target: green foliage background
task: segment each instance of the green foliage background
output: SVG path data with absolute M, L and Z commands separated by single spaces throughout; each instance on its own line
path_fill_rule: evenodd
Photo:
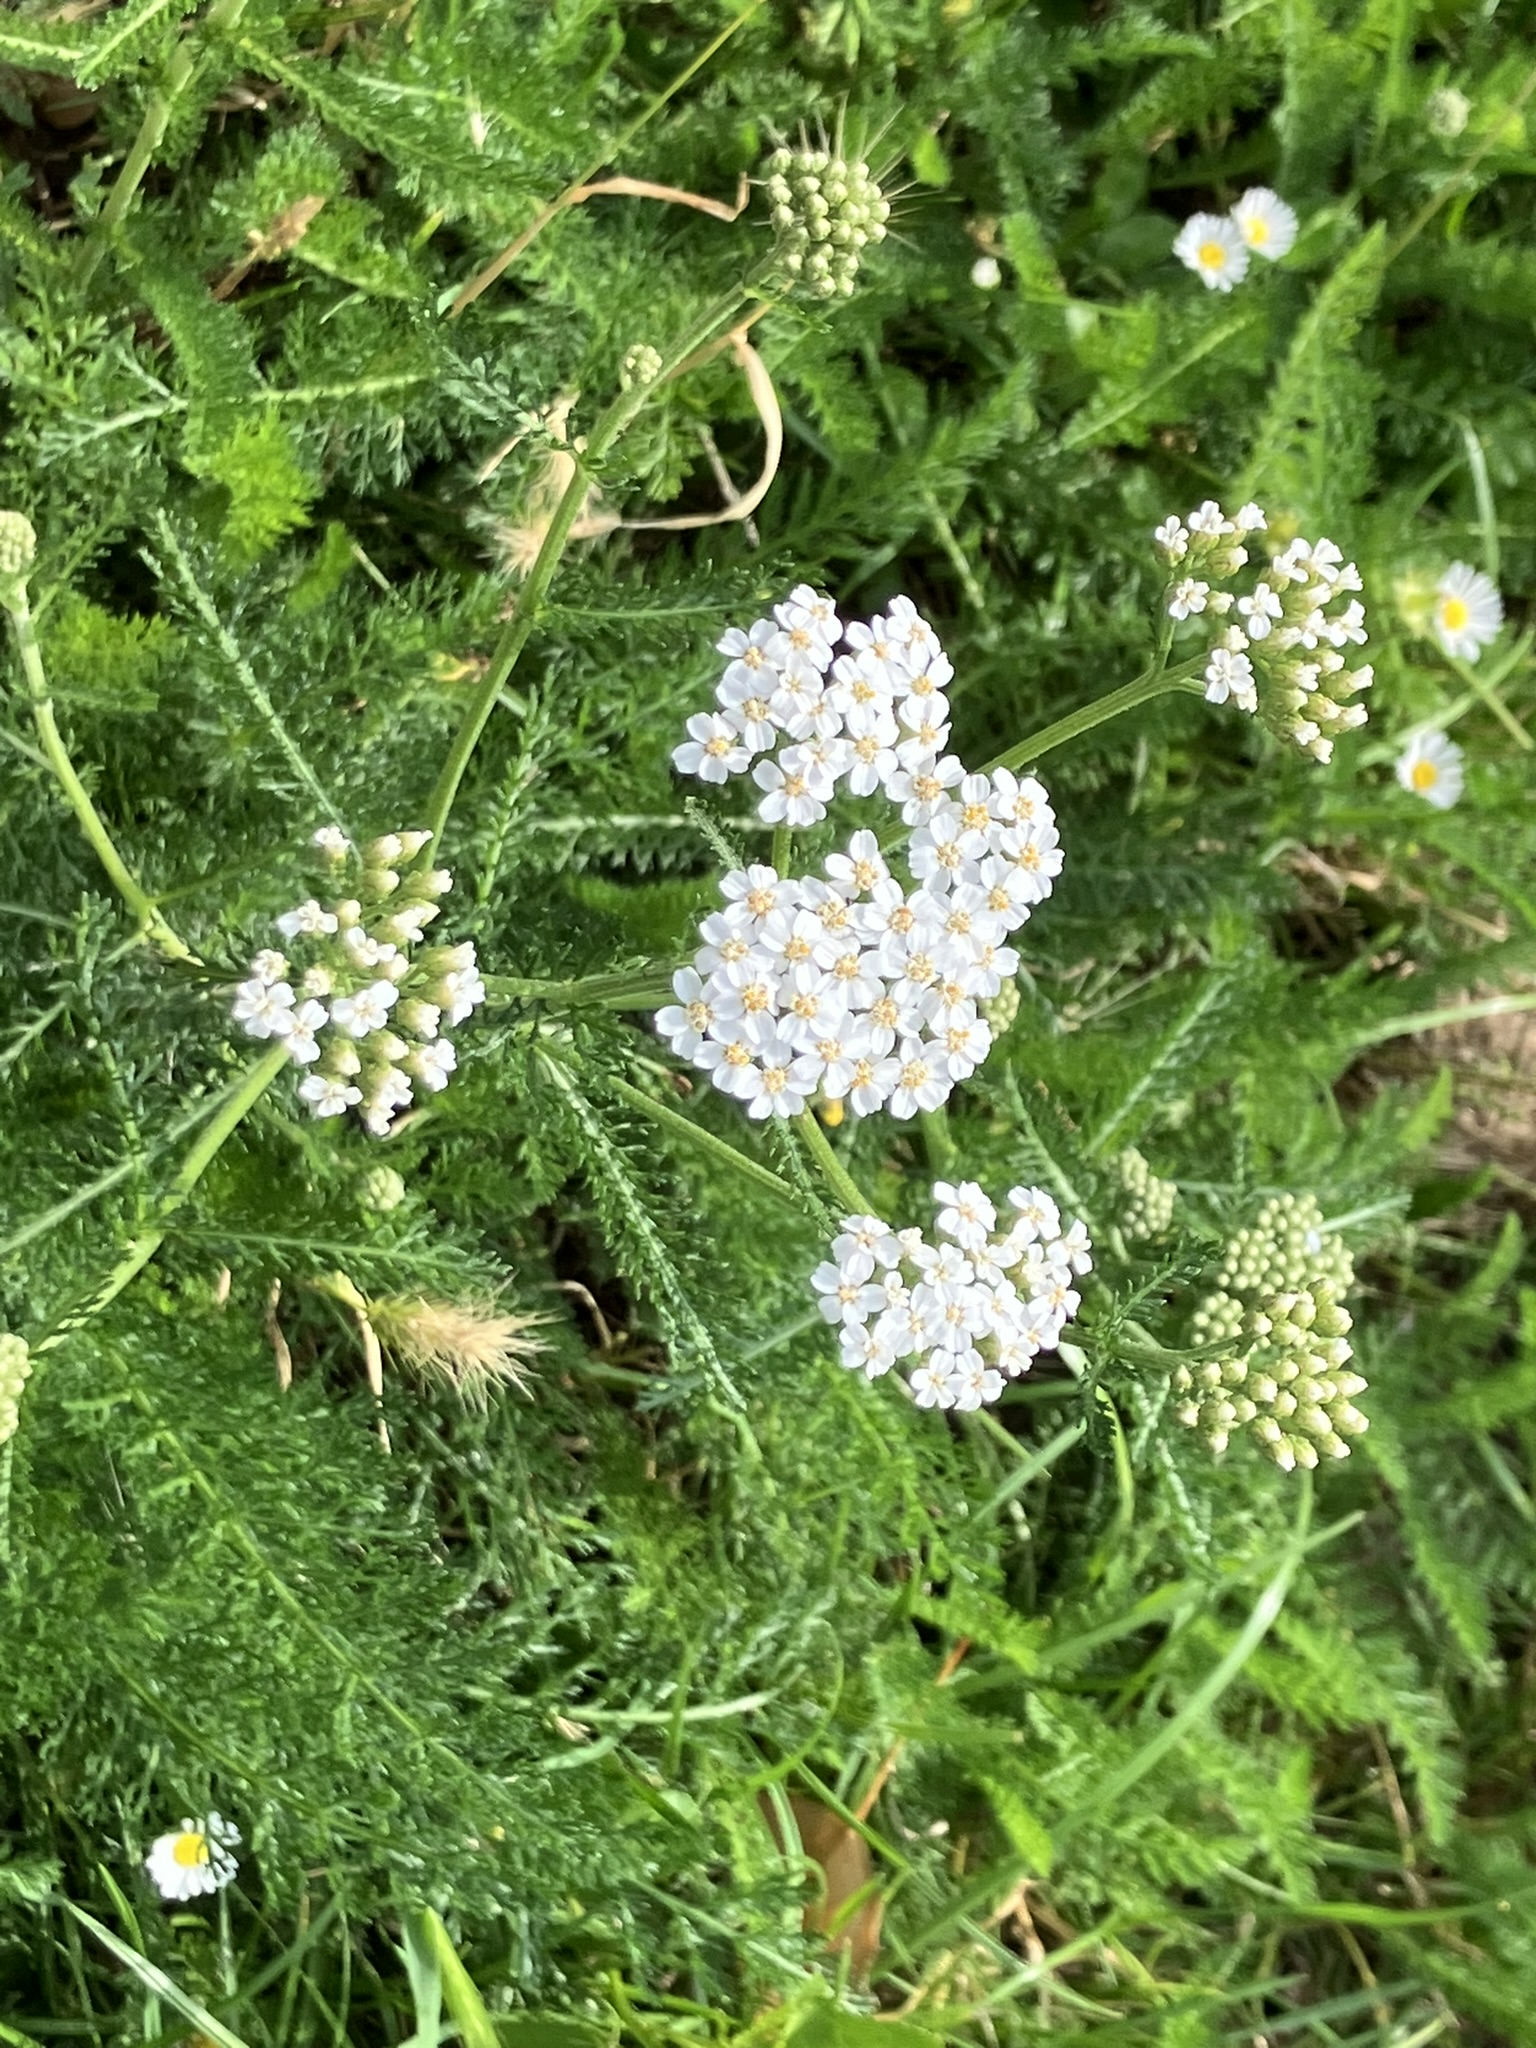
M 674 1082 L 642 1015 L 506 998 L 464 1030 L 455 1084 L 384 1149 L 271 1091 L 223 1150 L 149 1271 L 40 1365 L 3 1471 L 0 1696 L 0 2038 L 436 2041 L 437 1992 L 474 2048 L 799 2037 L 818 2048 L 921 2048 L 911 2029 L 995 2043 L 1536 2042 L 1536 1805 L 1532 1801 L 1536 1295 L 1515 1186 L 1446 1176 L 1429 1149 L 1453 1106 L 1449 1079 L 1389 1080 L 1373 1057 L 1468 988 L 1518 987 L 1536 949 L 1528 712 L 1536 498 L 1530 13 L 1427 0 L 1022 7 L 1011 0 L 846 0 L 730 11 L 711 0 L 246 1 L 183 19 L 161 0 L 69 11 L 24 0 L 0 18 L 0 498 L 36 522 L 39 634 L 68 741 L 118 842 L 209 971 L 166 965 L 138 940 L 46 773 L 14 671 L 0 797 L 4 1321 L 35 1334 L 92 1291 L 148 1217 L 193 1129 L 237 1071 L 225 987 L 299 884 L 307 835 L 330 816 L 365 834 L 415 821 L 517 586 L 507 569 L 552 453 L 545 408 L 587 431 L 637 342 L 662 347 L 766 250 L 760 200 L 736 220 L 610 195 L 562 211 L 458 318 L 457 291 L 575 179 L 616 172 L 728 200 L 779 135 L 836 123 L 906 192 L 850 303 L 778 306 L 752 332 L 784 405 L 787 453 L 753 526 L 575 543 L 473 763 L 449 836 L 453 928 L 497 975 L 558 981 L 682 957 L 720 863 L 667 763 L 684 716 L 708 702 L 718 633 L 810 578 L 856 617 L 904 590 L 934 619 L 956 664 L 957 750 L 976 761 L 1135 673 L 1161 586 L 1149 530 L 1207 495 L 1261 498 L 1282 530 L 1327 531 L 1362 565 L 1373 628 L 1373 719 L 1326 770 L 1278 755 L 1250 722 L 1172 698 L 1049 760 L 1068 869 L 1027 931 L 1020 1017 L 948 1115 L 954 1157 L 990 1189 L 1042 1174 L 1071 1189 L 1103 1251 L 1074 1373 L 1047 1360 L 993 1418 L 938 1419 L 840 1373 L 805 1293 L 831 1214 L 796 1153 Z M 1313 1489 L 1235 1449 L 1220 1465 L 1170 1416 L 1166 1362 L 1219 1243 L 1280 1189 L 1314 1192 L 1357 1255 L 1370 1434 Z M 316 1283 L 339 1270 L 368 1294 L 500 1299 L 551 1318 L 530 1390 L 468 1413 L 449 1392 L 390 1375 L 383 1455 L 352 1325 Z M 717 506 L 705 436 L 740 484 L 757 468 L 760 428 L 724 356 L 665 386 L 602 468 L 602 503 L 635 518 Z M 868 1983 L 801 1924 L 812 1876 L 783 1846 L 789 1795 L 857 1809 L 894 1744 L 901 1754 L 863 1826 L 886 1915 Z M 1302 215 L 1296 251 L 1229 297 L 1204 291 L 1169 255 L 1179 220 L 1268 182 Z M 166 1912 L 137 1868 L 150 1838 L 212 1802 L 246 1832 L 240 1885 L 214 1908 Z M 1415 636 L 1402 589 L 1457 557 L 1498 578 L 1512 622 L 1474 673 Z M 889 1214 L 918 1217 L 938 1140 L 876 1118 L 836 1139 Z M 1176 1235 L 1149 1253 L 1117 1239 L 1114 1154 L 1132 1142 L 1183 1189 Z M 1449 717 L 1470 758 L 1468 799 L 1432 814 L 1391 779 L 1404 732 Z M 275 1279 L 298 1375 L 279 1393 L 264 1319 Z M 750 806 L 733 790 L 706 809 L 730 842 L 757 848 Z M 108 196 L 144 135 L 149 171 L 131 208 Z M 422 1930 L 440 1912 L 485 2009 Z M 368 1176 L 384 1158 L 407 1194 L 381 1213 Z M 701 1130 L 780 1177 L 748 1177 Z M 291 247 L 274 225 L 322 199 Z

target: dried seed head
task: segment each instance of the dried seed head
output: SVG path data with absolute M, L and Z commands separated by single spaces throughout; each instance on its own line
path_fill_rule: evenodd
M 409 1370 L 446 1382 L 469 1404 L 483 1406 L 493 1388 L 509 1384 L 524 1390 L 533 1358 L 546 1347 L 531 1332 L 543 1318 L 531 1315 L 499 1312 L 489 1302 L 446 1302 L 417 1297 L 371 1300 L 367 1312 L 384 1346 Z

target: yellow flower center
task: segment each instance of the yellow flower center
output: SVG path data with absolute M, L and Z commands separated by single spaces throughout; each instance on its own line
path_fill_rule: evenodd
M 1440 778 L 1438 767 L 1431 760 L 1421 759 L 1413 764 L 1409 774 L 1415 791 L 1423 793 L 1433 788 Z
M 1270 229 L 1268 223 L 1261 218 L 1250 218 L 1245 224 L 1245 235 L 1250 246 L 1257 248 L 1265 246 L 1270 238 Z
M 1198 251 L 1198 260 L 1202 267 L 1214 270 L 1224 268 L 1228 259 L 1225 244 L 1214 240 L 1209 240 L 1200 245 Z
M 180 1832 L 175 1839 L 172 1851 L 174 1862 L 185 1868 L 201 1867 L 209 1862 L 209 1851 L 205 1835 L 199 1831 Z
M 1469 607 L 1465 600 L 1456 596 L 1447 596 L 1442 599 L 1441 608 L 1441 623 L 1447 630 L 1456 631 L 1463 629 L 1468 623 L 1470 615 Z

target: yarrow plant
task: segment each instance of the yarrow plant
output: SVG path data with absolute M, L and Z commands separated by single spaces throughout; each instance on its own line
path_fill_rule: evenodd
M 432 835 L 422 831 L 384 834 L 359 852 L 337 827 L 324 827 L 312 840 L 344 891 L 327 904 L 310 897 L 274 920 L 284 947 L 258 951 L 234 996 L 232 1016 L 252 1038 L 281 1041 L 293 1063 L 307 1069 L 297 1091 L 317 1119 L 339 1116 L 354 1108 L 371 1134 L 387 1136 L 396 1112 L 410 1106 L 417 1086 L 430 1093 L 445 1087 L 458 1059 L 446 1029 L 465 1021 L 486 998 L 473 944 L 434 946 L 412 956 L 453 882 L 448 871 L 429 869 L 421 861 Z
M 841 1363 L 874 1380 L 902 1361 L 916 1360 L 907 1382 L 917 1407 L 969 1410 L 997 1401 L 1008 1381 L 1027 1371 L 1035 1354 L 1055 1347 L 1080 1302 L 1076 1281 L 1092 1267 L 1091 1242 L 1080 1219 L 1063 1228 L 1057 1204 L 1039 1187 L 1015 1187 L 1007 1196 L 1011 1213 L 999 1224 L 998 1210 L 976 1182 L 934 1183 L 936 1245 L 918 1227 L 897 1231 L 870 1214 L 850 1214 L 810 1281 L 825 1319 L 838 1327 Z
M 674 1049 L 757 1117 L 797 1115 L 816 1094 L 865 1116 L 887 1106 L 899 1118 L 934 1109 L 986 1058 L 994 1034 L 977 1007 L 1011 983 L 1020 963 L 1007 941 L 1049 893 L 1063 862 L 1053 812 L 1041 783 L 1003 770 L 973 774 L 947 752 L 949 663 L 928 623 L 901 597 L 885 615 L 845 628 L 828 600 L 802 585 L 767 619 L 727 632 L 718 647 L 727 657 L 714 713 L 695 715 L 673 759 L 679 770 L 716 783 L 749 770 L 763 793 L 758 815 L 781 830 L 818 824 L 841 783 L 857 796 L 881 795 L 910 829 L 903 878 L 870 830 L 857 830 L 818 876 L 793 878 L 766 864 L 733 871 L 720 883 L 725 906 L 703 920 L 695 961 L 673 978 L 677 1002 L 659 1011 L 656 1025 Z
M 20 1405 L 31 1368 L 28 1343 L 20 1336 L 6 1331 L 0 1334 L 0 1446 L 4 1445 L 15 1433 L 18 1426 Z
M 1178 1189 L 1175 1182 L 1157 1176 L 1138 1149 L 1128 1146 L 1115 1159 L 1114 1168 L 1125 1195 L 1120 1221 L 1121 1230 L 1128 1241 L 1151 1240 L 1163 1236 L 1171 1226 Z
M 1221 1453 L 1238 1430 L 1249 1433 L 1283 1469 L 1314 1468 L 1322 1455 L 1341 1459 L 1349 1454 L 1348 1438 L 1367 1429 L 1367 1418 L 1353 1403 L 1368 1383 L 1349 1366 L 1353 1355 L 1347 1337 L 1353 1322 L 1342 1301 L 1353 1280 L 1353 1261 L 1339 1237 L 1327 1229 L 1315 1198 L 1284 1195 L 1267 1202 L 1254 1224 L 1231 1239 L 1213 1291 L 1202 1298 L 1193 1318 L 1191 1340 L 1199 1346 L 1221 1346 L 1220 1355 L 1175 1369 L 1179 1421 L 1202 1432 L 1213 1451 Z
M 202 1818 L 184 1818 L 179 1829 L 159 1836 L 152 1844 L 143 1866 L 163 1899 L 180 1904 L 222 1890 L 233 1881 L 239 1867 L 232 1850 L 242 1842 L 239 1829 L 212 1810 Z
M 1213 703 L 1231 702 L 1259 718 L 1277 738 L 1293 742 L 1320 763 L 1330 760 L 1336 736 L 1367 723 L 1366 706 L 1348 701 L 1374 682 L 1370 665 L 1347 669 L 1342 649 L 1367 639 L 1359 572 L 1332 540 L 1296 538 L 1270 558 L 1264 575 L 1242 594 L 1227 586 L 1250 558 L 1244 538 L 1267 529 L 1266 514 L 1251 502 L 1229 517 L 1210 499 L 1182 520 L 1172 515 L 1154 530 L 1154 539 L 1171 578 L 1166 603 L 1167 614 L 1178 623 L 1201 615 L 1230 621 L 1218 630 L 1205 672 L 1205 696 Z
M 1296 212 L 1270 188 L 1248 188 L 1226 215 L 1198 212 L 1185 222 L 1173 244 L 1174 253 L 1185 266 L 1196 273 L 1208 289 L 1230 292 L 1247 274 L 1251 255 L 1276 262 L 1294 246 L 1298 227 Z

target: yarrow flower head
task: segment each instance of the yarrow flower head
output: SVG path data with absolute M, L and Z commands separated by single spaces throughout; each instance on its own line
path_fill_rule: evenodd
M 1293 539 L 1284 550 L 1272 554 L 1262 575 L 1243 594 L 1225 586 L 1250 559 L 1246 539 L 1267 529 L 1267 516 L 1257 504 L 1245 504 L 1229 519 L 1215 501 L 1207 501 L 1181 520 L 1173 515 L 1154 530 L 1153 540 L 1170 577 L 1165 608 L 1176 621 L 1204 614 L 1227 621 L 1216 634 L 1205 671 L 1205 694 L 1212 703 L 1231 703 L 1259 718 L 1276 737 L 1296 743 L 1314 759 L 1327 762 L 1339 734 L 1366 724 L 1366 708 L 1351 700 L 1373 683 L 1370 665 L 1347 669 L 1343 650 L 1367 639 L 1359 573 L 1331 540 Z
M 896 872 L 872 830 L 856 830 L 816 876 L 791 877 L 763 864 L 733 871 L 722 880 L 723 907 L 703 920 L 695 962 L 674 977 L 675 1002 L 658 1012 L 657 1027 L 677 1051 L 758 1118 L 796 1115 L 815 1098 L 865 1116 L 886 1107 L 903 1119 L 935 1107 L 987 1057 L 994 1030 L 981 1009 L 1011 983 L 1020 963 L 1008 940 L 1050 893 L 1063 861 L 1051 805 L 1040 782 L 1003 771 L 975 775 L 947 751 L 949 663 L 932 628 L 903 597 L 874 619 L 844 627 L 829 601 L 802 584 L 766 619 L 724 635 L 718 716 L 732 738 L 717 754 L 695 733 L 672 757 L 679 770 L 712 781 L 743 771 L 737 754 L 753 757 L 763 822 L 797 827 L 820 823 L 841 784 L 854 796 L 881 796 L 911 828 L 903 873 Z
M 395 1113 L 411 1104 L 418 1088 L 430 1093 L 444 1088 L 458 1060 L 446 1030 L 466 1020 L 486 997 L 473 945 L 418 947 L 452 885 L 451 874 L 425 865 L 429 832 L 386 833 L 358 852 L 334 826 L 315 833 L 312 844 L 348 893 L 327 904 L 310 897 L 274 920 L 286 950 L 266 949 L 253 956 L 246 980 L 235 989 L 231 1015 L 251 1037 L 281 1041 L 295 1064 L 307 1069 L 297 1091 L 315 1118 L 330 1118 L 355 1108 L 373 1135 L 388 1135 Z
M 1140 1151 L 1129 1146 L 1114 1160 L 1114 1167 L 1125 1197 L 1120 1219 L 1121 1228 L 1127 1240 L 1150 1240 L 1162 1237 L 1170 1227 L 1178 1190 L 1174 1181 L 1157 1177 Z
M 1203 1432 L 1213 1452 L 1224 1452 L 1233 1434 L 1244 1429 L 1285 1470 L 1316 1467 L 1322 1455 L 1341 1459 L 1349 1454 L 1349 1438 L 1366 1430 L 1367 1418 L 1353 1404 L 1368 1383 L 1351 1367 L 1350 1316 L 1341 1303 L 1353 1279 L 1353 1262 L 1339 1237 L 1327 1229 L 1315 1198 L 1286 1195 L 1267 1202 L 1254 1225 L 1231 1239 L 1213 1291 L 1203 1298 L 1192 1321 L 1191 1343 L 1220 1353 L 1174 1371 L 1178 1420 Z
M 1299 230 L 1296 212 L 1269 187 L 1248 188 L 1225 216 L 1201 212 L 1187 219 L 1173 243 L 1174 254 L 1210 288 L 1229 293 L 1247 274 L 1251 255 L 1276 262 L 1293 247 Z
M 19 1409 L 25 1386 L 32 1370 L 27 1341 L 15 1333 L 0 1333 L 0 1445 L 4 1445 L 16 1432 L 19 1422 Z
M 777 256 L 788 280 L 820 298 L 851 295 L 864 249 L 884 239 L 891 208 L 868 164 L 820 149 L 780 147 L 767 160 L 765 187 L 777 240 Z
M 1501 596 L 1491 577 L 1459 561 L 1452 563 L 1437 584 L 1432 618 L 1435 636 L 1446 653 L 1454 658 L 1476 662 L 1483 648 L 1493 641 L 1501 628 L 1504 615 Z
M 156 1838 L 145 1860 L 145 1869 L 162 1898 L 179 1903 L 220 1891 L 233 1881 L 238 1865 L 232 1851 L 241 1841 L 240 1830 L 214 1811 L 198 1819 L 184 1818 L 179 1829 Z
M 1002 1213 L 977 1182 L 935 1183 L 935 1243 L 918 1228 L 895 1231 L 873 1215 L 849 1215 L 810 1282 L 825 1320 L 838 1328 L 841 1364 L 874 1380 L 902 1361 L 913 1361 L 907 1382 L 917 1407 L 971 1410 L 998 1400 L 1008 1381 L 1027 1371 L 1035 1354 L 1055 1347 L 1080 1301 L 1077 1283 L 1092 1267 L 1091 1244 L 1080 1220 L 1064 1227 L 1055 1202 L 1039 1187 L 1014 1188 Z
M 1396 778 L 1404 789 L 1422 798 L 1437 809 L 1448 809 L 1458 801 L 1464 788 L 1463 749 L 1439 732 L 1430 731 L 1414 734 L 1395 765 Z

